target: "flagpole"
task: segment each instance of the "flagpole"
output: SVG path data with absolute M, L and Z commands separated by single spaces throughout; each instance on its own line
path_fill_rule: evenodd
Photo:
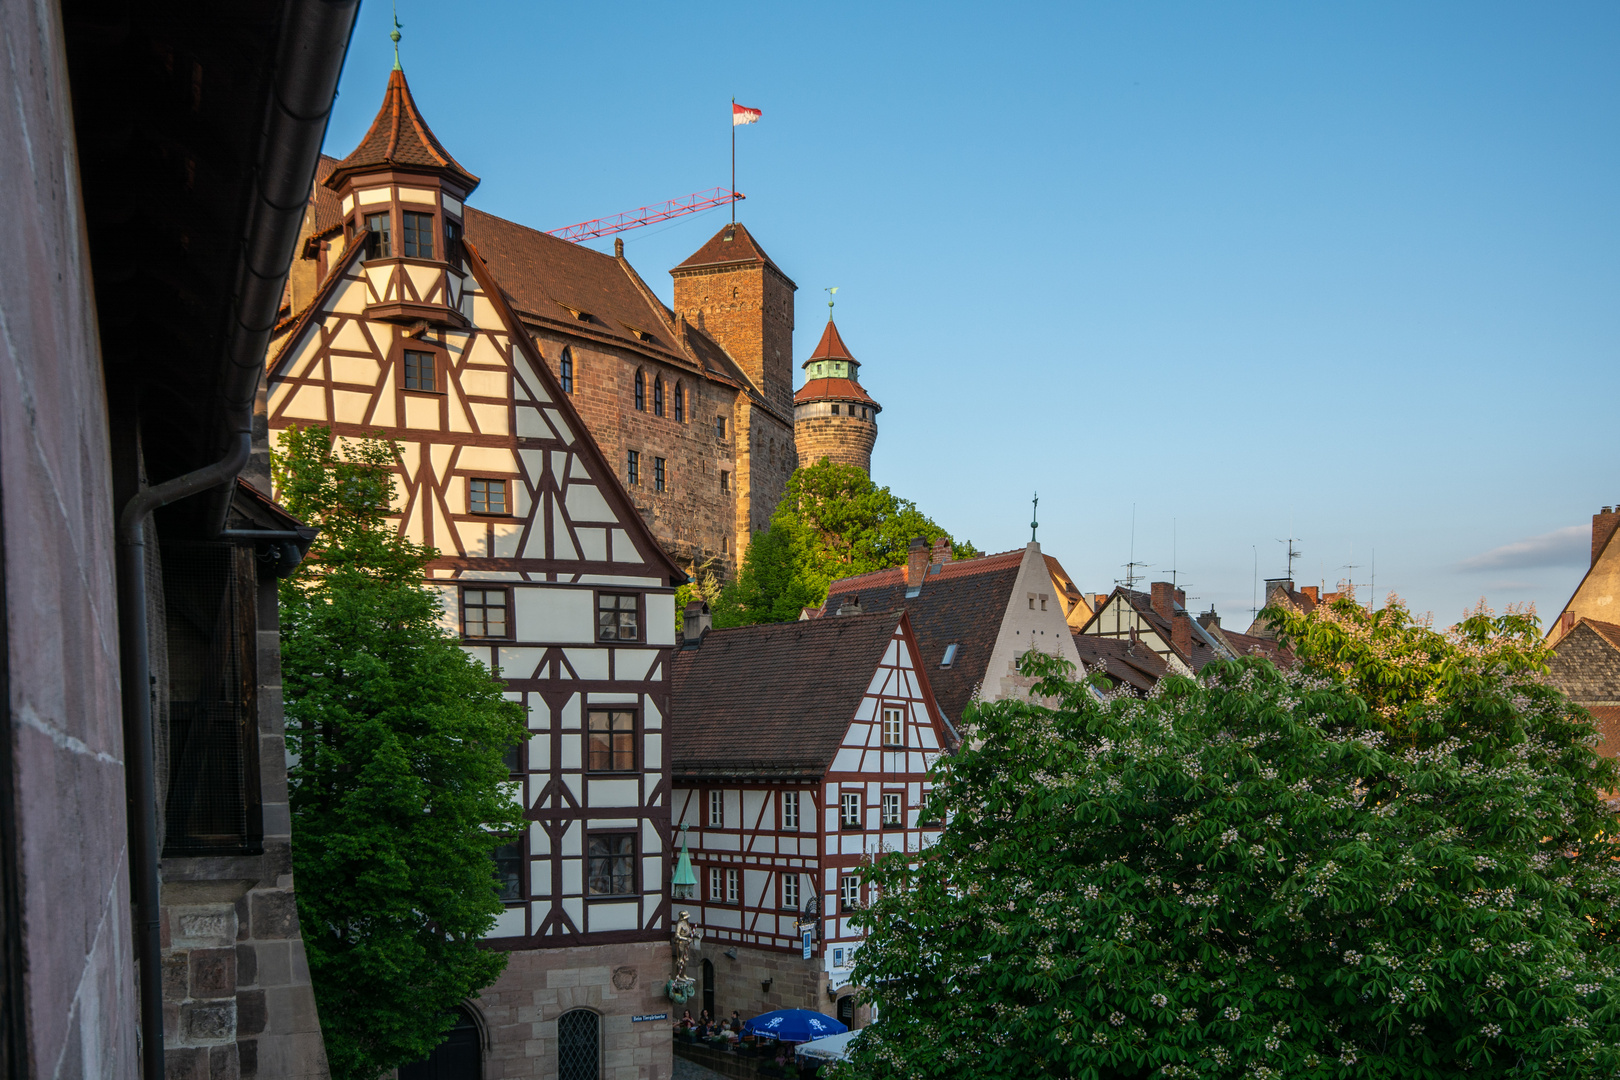
M 731 133 L 731 201 L 732 223 L 735 224 L 735 126 L 735 97 L 732 98 L 733 110 Z

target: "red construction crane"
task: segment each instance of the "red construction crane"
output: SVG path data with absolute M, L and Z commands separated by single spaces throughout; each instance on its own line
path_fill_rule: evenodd
M 742 193 L 717 187 L 682 198 L 640 208 L 610 217 L 596 219 L 548 231 L 550 235 L 577 243 L 611 235 L 646 225 L 736 202 L 747 198 Z

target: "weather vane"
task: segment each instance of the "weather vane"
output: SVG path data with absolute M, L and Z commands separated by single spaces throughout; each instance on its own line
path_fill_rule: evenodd
M 394 70 L 402 70 L 399 57 L 399 43 L 401 39 L 400 30 L 402 26 L 397 17 L 397 2 L 393 10 L 393 27 L 389 36 L 394 45 L 395 58 L 394 65 Z
M 1033 495 L 1032 504 L 1032 516 L 1031 527 L 1032 531 L 1031 542 L 1036 542 L 1036 531 L 1038 527 L 1037 513 L 1038 507 L 1038 491 Z
M 829 293 L 829 299 L 828 303 L 829 311 L 829 322 L 832 321 L 832 310 L 834 306 L 833 296 L 837 292 L 839 287 L 825 287 L 824 290 Z

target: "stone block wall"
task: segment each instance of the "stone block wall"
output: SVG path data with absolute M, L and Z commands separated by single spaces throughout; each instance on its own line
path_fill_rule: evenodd
M 600 1016 L 601 1080 L 671 1080 L 673 1024 L 679 1013 L 663 993 L 672 960 L 670 947 L 665 941 L 569 948 L 511 951 L 508 967 L 499 980 L 470 1004 L 484 1027 L 485 1080 L 517 1077 L 546 1079 L 558 1077 L 558 1019 L 569 1010 L 584 1008 Z M 634 1016 L 670 1012 L 668 1020 L 636 1022 Z
M 813 465 L 825 457 L 838 464 L 855 465 L 869 473 L 872 453 L 877 435 L 876 414 L 872 412 L 869 419 L 862 419 L 858 416 L 832 415 L 828 402 L 815 402 L 796 407 L 795 437 L 799 461 L 806 466 Z
M 792 413 L 794 301 L 795 285 L 774 269 L 756 262 L 717 267 L 672 270 L 675 310 L 725 348 L 777 412 L 785 416 Z
M 828 983 L 819 955 L 804 961 L 802 953 L 754 947 L 724 945 L 711 941 L 701 948 L 701 959 L 712 962 L 715 978 L 715 1005 L 718 1016 L 728 1018 L 735 1009 L 744 1020 L 777 1009 L 802 1009 L 831 1014 L 832 1000 L 825 994 Z M 701 984 L 693 1002 L 692 1014 L 697 1015 L 703 999 Z M 735 960 L 727 954 L 733 949 L 737 954 Z

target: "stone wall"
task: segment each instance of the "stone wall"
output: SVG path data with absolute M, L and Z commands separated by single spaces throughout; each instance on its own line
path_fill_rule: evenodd
M 0 302 L 0 690 L 6 698 L 7 720 L 0 742 L 0 1074 L 23 1077 L 124 1078 L 138 1074 L 120 697 L 113 508 L 108 425 L 71 119 L 69 91 L 57 5 L 0 0 L 6 47 L 0 56 L 8 98 L 0 119 Z
M 670 967 L 671 947 L 665 942 L 643 943 L 513 951 L 503 976 L 471 1003 L 485 1032 L 485 1080 L 515 1077 L 550 1079 L 558 1076 L 557 1021 L 566 1011 L 583 1008 L 600 1014 L 601 1080 L 668 1080 L 672 1075 L 673 1022 L 679 1013 L 663 993 Z M 633 1016 L 670 1012 L 670 1020 L 635 1022 Z
M 831 1014 L 832 1001 L 826 994 L 827 979 L 819 955 L 804 961 L 801 953 L 754 947 L 725 945 L 711 941 L 703 946 L 695 966 L 700 981 L 697 994 L 689 1005 L 695 1017 L 702 1006 L 701 959 L 713 963 L 715 979 L 715 1007 L 718 1015 L 727 1019 L 736 1010 L 744 1020 L 777 1009 L 803 1009 Z M 736 952 L 735 960 L 728 954 Z
M 774 269 L 756 262 L 712 269 L 679 269 L 671 272 L 674 280 L 673 309 L 717 341 L 748 375 L 774 409 L 786 417 L 792 414 L 794 301 L 795 286 Z
M 827 401 L 797 406 L 795 422 L 795 438 L 799 462 L 807 466 L 813 465 L 825 457 L 837 464 L 855 465 L 869 473 L 872 453 L 877 435 L 876 414 L 872 413 L 870 419 L 862 419 L 858 416 L 832 415 Z M 844 410 L 853 407 L 844 403 Z

